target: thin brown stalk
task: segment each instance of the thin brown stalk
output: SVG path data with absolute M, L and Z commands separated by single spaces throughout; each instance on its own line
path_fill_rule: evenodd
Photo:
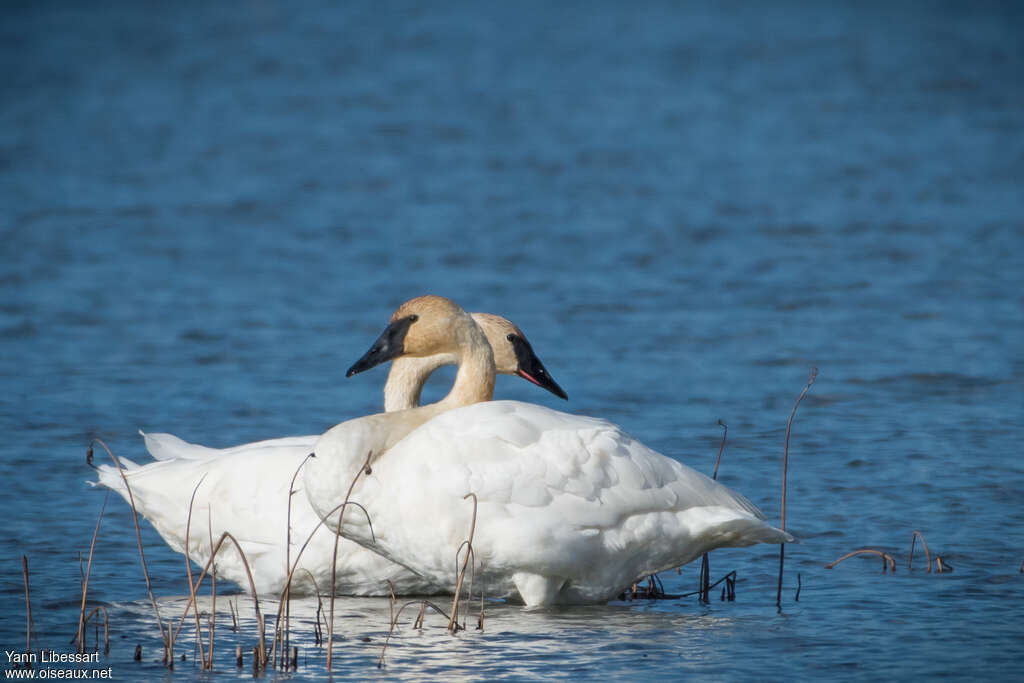
M 733 570 L 715 582 L 710 584 L 709 588 L 714 588 L 723 582 L 728 582 L 730 580 L 736 580 L 737 572 Z M 677 596 L 673 596 L 681 598 L 695 595 L 699 595 L 704 591 L 703 587 L 695 591 Z
M 426 605 L 425 601 L 421 604 L 421 608 L 416 620 L 414 621 L 413 628 L 416 629 L 422 629 L 424 619 L 425 615 Z
M 700 574 L 700 579 L 702 587 L 702 592 L 700 598 L 704 603 L 709 603 L 709 592 L 710 588 L 709 584 L 710 576 L 709 553 L 703 553 Z M 719 448 L 713 473 L 713 479 L 717 481 L 717 475 L 727 436 L 727 425 L 719 419 L 717 422 L 723 429 L 722 437 Z
M 316 646 L 322 644 L 322 632 L 320 628 L 320 616 L 322 612 L 323 603 L 320 591 L 315 576 L 307 569 L 303 568 L 303 570 L 308 576 L 313 585 L 318 602 L 318 606 L 316 614 L 316 620 L 314 626 L 314 637 Z
M 386 580 L 389 588 L 389 621 L 394 624 L 394 607 L 397 601 L 395 596 L 393 582 L 389 579 Z
M 229 539 L 234 545 L 243 563 L 254 602 L 254 607 L 259 630 L 259 665 L 264 668 L 266 664 L 265 629 L 264 619 L 259 607 L 258 596 L 247 558 L 237 540 L 230 532 L 225 531 L 221 535 L 216 544 L 211 550 L 210 557 L 195 584 L 195 590 L 190 597 L 190 601 L 180 619 L 174 633 L 175 639 L 181 629 L 190 609 L 197 610 L 198 608 L 195 599 L 195 593 L 201 585 L 203 580 L 210 571 L 212 565 L 224 542 Z
M 208 627 L 209 639 L 207 669 L 213 670 L 216 614 L 216 604 L 217 590 L 216 586 L 217 576 L 216 563 L 214 562 L 212 566 L 211 579 L 211 610 L 208 622 Z M 212 548 L 213 541 L 211 512 L 208 507 L 208 537 Z
M 102 611 L 104 618 L 104 639 L 105 645 L 104 650 L 104 654 L 108 654 L 110 645 L 109 642 L 109 617 L 106 609 L 103 605 L 94 607 L 88 616 L 84 617 L 82 628 L 83 632 L 86 623 L 95 615 Z
M 398 620 L 405 608 L 411 605 L 420 605 L 420 611 L 412 628 L 418 628 L 422 627 L 423 616 L 427 607 L 431 608 L 439 614 L 448 619 L 450 624 L 450 617 L 441 609 L 432 602 L 425 600 L 415 600 L 404 603 L 393 616 L 390 621 L 390 627 L 387 635 L 378 660 L 378 669 L 383 668 L 386 651 Z
M 164 663 L 173 666 L 173 661 L 170 657 L 169 627 L 166 633 L 152 589 L 152 585 L 145 559 L 137 510 L 132 491 L 120 462 L 105 443 L 100 438 L 94 438 L 92 444 L 97 443 L 104 448 L 117 468 L 128 493 L 140 556 L 140 559 L 147 590 L 157 621 L 164 647 Z M 87 460 L 91 462 L 93 451 L 91 443 L 87 452 Z
M 347 509 L 348 502 L 355 485 L 361 475 L 369 469 L 369 465 L 374 452 L 370 450 L 363 464 L 356 473 L 352 480 L 340 509 L 338 522 L 335 531 L 335 538 L 332 561 L 330 607 L 328 628 L 327 663 L 328 673 L 332 668 L 334 613 L 336 586 L 337 550 L 343 524 L 344 513 Z
M 912 561 L 914 555 L 915 543 L 916 539 L 920 538 L 926 556 L 927 566 L 927 572 L 931 574 L 931 562 L 930 553 L 924 537 L 919 531 L 914 530 L 912 533 L 912 539 L 909 557 L 908 558 L 908 570 L 910 570 Z
M 454 598 L 448 628 L 451 633 L 455 633 L 458 629 L 457 616 L 457 610 L 462 586 L 466 570 L 473 550 L 472 545 L 475 529 L 477 515 L 478 501 L 477 497 L 475 493 L 470 492 L 464 496 L 464 500 L 472 496 L 474 504 L 469 538 L 463 545 L 467 546 L 467 552 L 460 571 L 458 572 Z M 462 546 L 461 547 L 457 551 L 456 556 L 457 558 Z
M 718 472 L 722 454 L 726 443 L 727 431 L 727 425 L 719 419 L 717 422 L 723 429 L 722 437 L 719 448 L 713 473 L 713 479 L 717 481 L 717 474 Z
M 284 604 L 284 614 L 283 637 L 278 639 L 275 631 L 274 666 L 277 667 L 278 650 L 275 643 L 280 642 L 282 661 L 288 649 L 290 638 L 290 581 L 291 571 L 289 571 L 289 580 L 286 581 L 281 600 Z M 295 493 L 295 482 L 300 471 L 313 454 L 309 453 L 303 460 L 296 469 L 290 482 L 287 503 L 286 534 L 286 568 L 291 568 L 290 552 L 291 542 L 291 522 L 292 500 Z M 280 628 L 280 620 L 277 621 L 276 628 Z
M 936 558 L 936 563 L 939 574 L 943 573 L 947 571 L 952 571 L 953 569 L 952 565 L 942 559 L 942 557 L 937 555 Z
M 296 555 L 296 558 L 286 578 L 286 587 L 291 584 L 294 574 L 298 567 L 298 563 L 303 553 L 315 534 L 321 526 L 325 526 L 325 522 L 322 518 L 309 534 Z M 346 509 L 350 505 L 354 506 L 361 510 L 366 517 L 372 540 L 376 540 L 372 525 L 367 511 L 361 504 L 354 501 L 347 501 L 336 506 L 323 517 L 328 518 L 336 512 Z M 272 649 L 278 647 L 278 639 L 280 636 L 280 628 L 275 628 L 274 640 L 272 644 Z M 281 620 L 283 605 L 283 601 L 279 600 L 276 618 L 279 624 Z M 320 600 L 320 593 L 319 588 L 314 579 L 314 586 Z M 304 568 L 302 569 L 312 577 L 312 574 Z
M 91 541 L 87 565 L 82 581 L 82 594 L 79 618 L 79 627 L 76 639 L 78 653 L 84 653 L 85 649 L 84 616 L 87 598 L 88 586 L 95 546 L 101 521 L 104 515 L 106 504 L 109 497 L 110 490 L 108 489 L 105 495 L 101 510 L 94 529 L 94 533 Z
M 788 459 L 788 452 L 792 423 L 798 406 L 816 379 L 818 371 L 815 366 L 811 371 L 809 380 L 795 402 L 787 423 L 785 438 L 781 504 L 781 517 L 780 528 L 785 532 L 786 514 Z M 779 572 L 777 590 L 777 607 L 781 609 L 781 597 L 784 562 L 784 551 L 785 543 L 780 543 L 780 552 Z
M 22 559 L 23 576 L 25 592 L 26 614 L 26 644 L 25 655 L 32 653 L 31 644 L 31 638 L 33 627 L 32 612 L 31 608 L 29 582 L 29 573 L 27 556 L 23 554 Z M 26 658 L 27 663 L 30 658 Z
M 196 587 L 194 583 L 191 567 L 190 550 L 189 546 L 191 533 L 190 531 L 194 500 L 198 490 L 205 478 L 205 473 L 194 488 L 191 497 L 187 515 L 185 541 L 185 561 L 187 578 L 190 590 L 190 598 L 191 604 L 196 604 Z M 206 658 L 203 650 L 201 624 L 199 610 L 195 608 L 194 612 L 196 625 L 196 639 L 202 668 L 206 669 Z M 174 638 L 172 637 L 170 644 L 170 652 L 173 657 Z M 213 544 L 211 539 L 211 550 Z
M 872 554 L 882 557 L 883 563 L 883 572 L 888 568 L 895 574 L 895 561 L 891 555 L 879 550 L 866 548 L 862 548 L 851 552 L 824 566 L 827 569 L 831 569 L 841 562 L 851 557 L 862 554 Z

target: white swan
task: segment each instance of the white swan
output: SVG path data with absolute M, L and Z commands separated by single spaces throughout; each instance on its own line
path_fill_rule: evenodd
M 157 461 L 141 467 L 122 457 L 138 512 L 148 519 L 172 549 L 184 554 L 189 502 L 195 489 L 188 549 L 189 558 L 203 567 L 211 552 L 211 533 L 215 542 L 225 530 L 237 538 L 249 561 L 257 594 L 281 593 L 287 577 L 286 555 L 293 564 L 300 547 L 319 521 L 300 489 L 291 499 L 291 545 L 286 552 L 289 483 L 320 435 L 279 438 L 219 450 L 189 443 L 169 434 L 144 434 L 146 447 Z M 357 595 L 387 595 L 389 578 L 399 593 L 437 592 L 433 583 L 343 538 L 339 543 L 336 592 Z M 472 314 L 493 347 L 499 372 L 519 375 L 565 399 L 565 394 L 549 375 L 521 331 L 506 319 L 488 314 Z M 406 409 L 418 403 L 423 384 L 436 368 L 458 361 L 454 353 L 418 358 L 407 356 L 394 360 L 385 389 L 385 404 L 388 410 Z M 292 583 L 292 594 L 307 594 L 329 587 L 334 534 L 321 526 L 302 555 Z M 227 578 L 249 591 L 249 584 L 243 564 L 230 544 L 217 555 L 218 578 Z M 116 491 L 127 501 L 129 496 L 117 468 L 106 464 L 98 468 L 99 484 Z M 458 405 L 456 396 L 448 404 Z
M 763 514 L 745 498 L 690 468 L 651 450 L 608 421 L 572 415 L 521 402 L 499 401 L 470 405 L 444 413 L 415 430 L 376 459 L 369 471 L 360 477 L 350 498 L 365 506 L 376 538 L 372 537 L 364 514 L 347 513 L 340 533 L 442 585 L 454 585 L 457 549 L 468 537 L 475 506 L 466 496 L 475 494 L 478 504 L 473 545 L 476 565 L 474 587 L 491 597 L 519 597 L 528 605 L 599 603 L 609 600 L 640 577 L 685 564 L 712 548 L 792 541 L 792 536 L 765 523 Z M 375 439 L 364 421 L 351 421 L 332 428 L 315 445 L 315 465 L 306 469 L 307 494 L 314 508 L 334 527 L 338 516 L 328 514 L 341 500 L 366 456 L 366 443 Z M 479 339 L 465 335 L 451 339 L 469 355 L 485 352 Z M 406 325 L 410 338 L 420 325 L 432 325 L 425 316 Z M 417 349 L 391 349 L 392 355 L 423 353 Z

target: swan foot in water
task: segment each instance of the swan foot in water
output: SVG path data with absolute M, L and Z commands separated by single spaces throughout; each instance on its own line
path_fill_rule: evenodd
M 552 604 L 567 582 L 564 578 L 549 577 L 527 572 L 516 572 L 513 576 L 514 583 L 526 607 L 544 606 Z

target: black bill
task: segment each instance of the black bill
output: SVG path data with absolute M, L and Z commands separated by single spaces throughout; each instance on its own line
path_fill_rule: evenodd
M 528 341 L 518 335 L 514 335 L 511 340 L 518 363 L 518 368 L 516 374 L 530 382 L 547 390 L 561 398 L 567 400 L 568 396 L 549 374 L 538 357 L 534 353 Z
M 396 358 L 404 353 L 404 340 L 410 326 L 416 320 L 416 316 L 409 316 L 392 322 L 382 333 L 367 352 L 354 364 L 347 370 L 346 377 L 350 377 L 354 375 Z

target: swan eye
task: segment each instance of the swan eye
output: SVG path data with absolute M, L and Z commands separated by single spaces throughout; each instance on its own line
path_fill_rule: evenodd
M 511 333 L 509 333 L 506 337 L 506 338 L 509 342 L 513 342 L 515 338 L 515 335 Z
M 411 324 L 412 323 L 416 322 L 418 320 L 418 316 L 417 314 L 413 314 L 407 317 Z

